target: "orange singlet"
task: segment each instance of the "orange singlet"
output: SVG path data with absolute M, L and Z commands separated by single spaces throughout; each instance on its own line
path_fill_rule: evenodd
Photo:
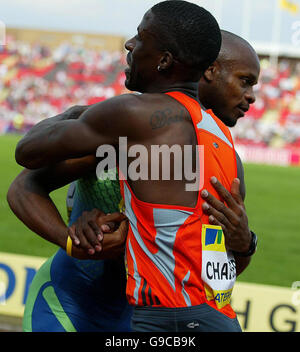
M 230 190 L 231 183 L 237 175 L 236 157 L 233 142 L 229 129 L 209 111 L 202 110 L 198 102 L 184 94 L 179 92 L 166 93 L 182 104 L 188 111 L 192 119 L 197 136 L 198 146 L 204 146 L 200 160 L 204 158 L 204 169 L 200 163 L 200 171 L 204 180 L 203 186 L 199 191 L 197 204 L 194 208 L 188 207 L 146 203 L 136 198 L 128 183 L 120 180 L 121 189 L 125 204 L 126 214 L 129 220 L 129 229 L 126 246 L 126 256 L 128 272 L 127 288 L 126 293 L 130 304 L 138 306 L 169 307 L 188 307 L 206 303 L 233 319 L 235 314 L 230 305 L 230 299 L 236 276 L 235 262 L 232 253 L 225 248 L 224 236 L 221 227 L 209 225 L 208 216 L 203 213 L 202 208 L 203 199 L 199 196 L 201 189 L 205 188 L 218 199 L 220 198 L 210 183 L 210 178 L 215 175 L 226 189 Z

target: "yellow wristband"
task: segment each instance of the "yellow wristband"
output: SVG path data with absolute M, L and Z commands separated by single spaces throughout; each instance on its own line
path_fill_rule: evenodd
M 66 248 L 66 252 L 68 256 L 72 257 L 72 240 L 70 236 L 68 236 L 67 241 Z

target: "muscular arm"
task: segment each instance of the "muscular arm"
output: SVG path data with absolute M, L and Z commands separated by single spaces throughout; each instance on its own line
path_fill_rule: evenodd
M 32 230 L 47 240 L 65 249 L 67 234 L 67 228 L 49 195 L 50 192 L 86 174 L 90 169 L 95 171 L 96 167 L 95 156 L 96 146 L 95 137 L 97 133 L 92 130 L 94 116 L 98 114 L 94 104 L 90 107 L 84 106 L 76 106 L 71 108 L 59 115 L 42 121 L 33 127 L 19 143 L 16 150 L 16 160 L 26 168 L 13 182 L 8 192 L 7 199 L 14 213 Z M 77 157 L 86 157 L 80 160 L 68 159 Z M 81 115 L 88 111 L 87 115 L 81 120 Z M 27 170 L 32 168 L 37 170 Z
M 55 205 L 49 195 L 53 191 L 75 180 L 90 171 L 95 170 L 95 157 L 89 157 L 79 160 L 75 160 L 65 161 L 47 168 L 35 170 L 24 170 L 18 175 L 9 188 L 7 195 L 8 202 L 12 210 L 19 219 L 30 229 L 45 239 L 65 249 L 67 234 L 67 227 Z
M 125 136 L 129 137 L 133 130 L 129 128 L 130 123 L 127 112 L 134 106 L 135 98 L 132 94 L 128 94 L 110 99 L 101 103 L 93 105 L 87 109 L 80 115 L 78 119 L 64 119 L 50 118 L 43 121 L 34 126 L 20 141 L 17 146 L 15 155 L 17 163 L 29 169 L 35 169 L 44 167 L 67 159 L 83 157 L 89 155 L 95 155 L 98 147 L 104 144 L 117 145 L 119 136 Z
M 87 110 L 76 120 L 67 120 L 59 121 L 52 119 L 34 126 L 24 138 L 19 143 L 16 150 L 16 161 L 27 168 L 39 168 L 59 162 L 66 159 L 82 157 L 86 155 L 95 155 L 96 150 L 100 145 L 107 144 L 114 146 L 118 145 L 118 140 L 119 136 L 127 136 L 129 141 L 140 141 L 140 138 L 147 138 L 147 133 L 144 125 L 138 122 L 144 119 L 145 112 L 152 108 L 151 99 L 146 100 L 141 96 L 137 97 L 131 94 L 113 98 L 99 104 L 96 104 Z M 250 232 L 248 228 L 247 217 L 244 208 L 244 204 L 239 191 L 236 191 L 236 184 L 230 199 L 232 207 L 229 216 L 229 225 L 230 231 L 225 228 L 224 233 L 228 238 L 232 231 L 234 235 L 226 242 L 232 244 L 237 238 L 237 243 L 232 247 L 229 248 L 238 252 L 243 252 L 250 242 Z M 249 262 L 251 258 L 237 258 L 238 273 L 242 272 Z M 222 204 L 221 212 L 224 211 L 224 202 L 218 202 Z M 238 176 L 242 178 L 241 183 L 243 185 L 243 177 Z M 135 126 L 134 130 L 131 126 Z M 218 221 L 215 217 L 214 221 Z M 229 203 L 225 200 L 228 206 Z
M 12 210 L 21 221 L 29 228 L 43 238 L 59 246 L 65 250 L 69 230 L 52 200 L 49 193 L 85 175 L 89 172 L 94 172 L 96 165 L 96 158 L 92 156 L 83 158 L 69 160 L 57 164 L 50 167 L 36 170 L 23 170 L 15 179 L 8 190 L 7 199 Z M 93 238 L 92 244 L 87 242 L 85 248 L 78 248 L 73 246 L 72 255 L 79 259 L 108 259 L 117 258 L 124 250 L 124 243 L 127 232 L 126 228 L 127 224 L 120 214 L 110 214 L 102 217 L 98 219 L 98 225 L 113 221 L 120 222 L 120 227 L 112 233 L 105 234 L 102 243 L 103 247 L 101 251 L 95 253 L 94 248 L 100 244 L 95 235 Z M 89 250 L 93 250 L 93 254 L 90 254 Z

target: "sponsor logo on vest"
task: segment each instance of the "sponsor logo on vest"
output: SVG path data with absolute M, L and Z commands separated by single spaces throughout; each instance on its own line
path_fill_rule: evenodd
M 208 300 L 214 300 L 219 309 L 230 303 L 231 296 L 236 277 L 236 267 L 234 258 L 231 252 L 226 252 L 225 239 L 221 226 L 206 225 L 202 225 L 202 279 L 204 282 L 206 296 Z
M 208 261 L 206 265 L 206 273 L 207 277 L 211 280 L 230 280 L 234 279 L 236 275 L 235 273 L 236 269 L 235 264 L 235 260 L 233 259 L 228 262 L 223 263 L 223 265 L 220 264 L 220 262 L 214 262 Z

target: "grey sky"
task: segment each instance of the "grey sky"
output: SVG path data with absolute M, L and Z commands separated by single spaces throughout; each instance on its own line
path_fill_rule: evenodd
M 136 28 L 146 10 L 159 1 L 150 0 L 25 0 L 0 0 L 0 19 L 8 26 L 47 29 L 92 32 L 122 35 L 128 37 L 135 34 Z M 279 40 L 281 45 L 290 46 L 299 51 L 300 58 L 300 12 L 295 16 L 284 10 L 279 11 L 279 26 L 277 26 L 277 35 L 274 25 L 276 6 L 279 0 L 193 0 L 193 2 L 203 6 L 212 12 L 218 20 L 222 28 L 244 36 L 253 44 L 260 43 L 263 47 Z M 300 6 L 300 0 L 289 0 L 295 2 Z

